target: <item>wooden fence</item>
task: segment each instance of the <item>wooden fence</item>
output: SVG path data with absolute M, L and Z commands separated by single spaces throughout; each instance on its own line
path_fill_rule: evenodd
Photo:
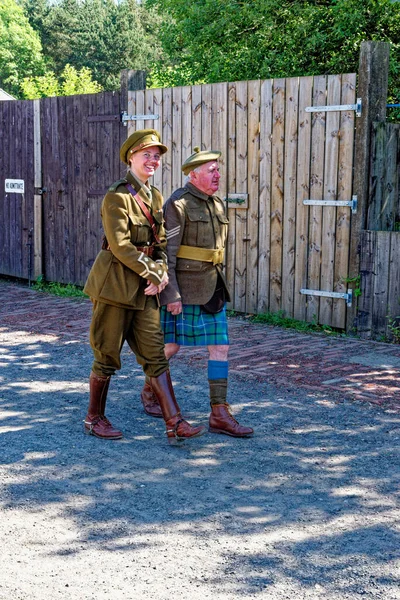
M 400 249 L 400 124 L 384 123 L 373 123 L 371 139 L 370 170 L 370 178 L 367 223 L 368 230 L 362 232 L 360 242 L 360 295 L 358 302 L 357 332 L 364 338 L 381 339 L 393 339 L 392 325 L 400 326 L 400 271 L 399 267 Z
M 100 202 L 109 184 L 123 174 L 124 168 L 118 158 L 120 144 L 133 129 L 152 126 L 160 130 L 163 141 L 170 149 L 154 179 L 166 197 L 182 183 L 181 165 L 195 146 L 220 149 L 222 174 L 220 195 L 227 198 L 230 224 L 226 264 L 228 281 L 232 291 L 232 309 L 245 312 L 285 311 L 286 315 L 341 327 L 345 326 L 346 305 L 343 300 L 300 294 L 301 289 L 345 292 L 347 285 L 351 212 L 348 207 L 303 205 L 303 200 L 347 200 L 351 199 L 355 111 L 306 113 L 306 107 L 355 103 L 356 76 L 351 74 L 228 83 L 130 92 L 126 107 L 119 93 L 51 98 L 30 102 L 2 102 L 2 150 L 11 158 L 2 165 L 2 177 L 25 179 L 27 192 L 24 197 L 3 193 L 0 200 L 4 237 L 0 273 L 29 278 L 33 260 L 35 275 L 42 272 L 48 280 L 83 285 L 101 243 Z M 133 121 L 127 129 L 120 123 L 120 114 L 125 108 L 130 115 L 153 115 L 151 119 Z M 30 255 L 27 237 L 33 228 L 34 256 Z M 245 199 L 244 204 L 237 204 L 233 194 Z
M 233 300 L 230 306 L 235 310 L 254 313 L 283 310 L 288 316 L 325 323 L 337 327 L 345 327 L 345 301 L 299 294 L 301 289 L 343 292 L 347 289 L 351 212 L 348 207 L 305 206 L 303 200 L 351 200 L 355 111 L 306 113 L 307 106 L 350 104 L 355 102 L 356 75 L 351 74 L 230 83 L 132 92 L 129 96 L 128 113 L 159 115 L 157 120 L 139 121 L 131 125 L 130 130 L 147 126 L 159 128 L 170 151 L 163 159 L 163 169 L 155 175 L 155 182 L 167 197 L 173 189 L 182 185 L 181 164 L 196 146 L 222 150 L 220 196 L 227 197 L 230 222 L 226 267 Z M 232 195 L 241 195 L 247 199 L 240 206 Z
M 371 154 L 370 177 L 367 226 L 368 230 L 395 231 L 400 231 L 400 124 L 386 123 L 373 123 L 371 142 Z
M 360 266 L 361 282 L 361 294 L 359 301 L 357 331 L 363 338 L 382 339 L 393 339 L 391 327 L 393 323 L 400 327 L 400 271 L 399 267 L 400 245 L 400 232 L 380 231 L 364 231 L 361 235 L 361 262 Z

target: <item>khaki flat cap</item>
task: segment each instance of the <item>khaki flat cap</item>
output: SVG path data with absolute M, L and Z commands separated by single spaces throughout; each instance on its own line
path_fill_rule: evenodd
M 185 175 L 188 175 L 190 171 L 205 163 L 218 160 L 222 153 L 219 151 L 210 150 L 200 151 L 200 147 L 196 146 L 192 155 L 188 157 L 182 166 L 182 170 Z
M 138 130 L 131 134 L 128 138 L 122 145 L 120 149 L 120 158 L 122 162 L 128 164 L 130 156 L 135 152 L 153 146 L 159 146 L 161 155 L 167 152 L 168 148 L 160 142 L 160 136 L 159 132 L 153 129 L 145 129 L 141 130 Z

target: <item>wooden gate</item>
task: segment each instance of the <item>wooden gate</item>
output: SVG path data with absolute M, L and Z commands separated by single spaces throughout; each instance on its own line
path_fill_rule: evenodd
M 160 130 L 163 142 L 171 149 L 163 158 L 162 170 L 156 173 L 154 181 L 167 199 L 173 189 L 182 185 L 181 164 L 197 146 L 222 150 L 220 195 L 227 198 L 230 223 L 226 270 L 233 297 L 231 308 L 238 311 L 252 313 L 284 311 L 287 316 L 344 328 L 346 321 L 346 305 L 345 300 L 302 295 L 300 289 L 323 290 L 342 293 L 347 291 L 351 211 L 349 207 L 313 206 L 304 205 L 303 200 L 351 200 L 355 117 L 354 110 L 311 113 L 304 110 L 310 106 L 355 104 L 356 74 L 240 82 L 129 92 L 128 113 L 158 115 L 158 120 L 132 122 L 128 133 L 143 127 L 154 127 Z M 245 198 L 244 204 L 237 204 L 237 194 Z
M 44 271 L 47 280 L 83 285 L 96 255 L 101 246 L 102 232 L 100 213 L 101 201 L 109 185 L 124 174 L 125 168 L 119 160 L 118 150 L 126 136 L 126 128 L 120 122 L 120 93 L 107 92 L 99 94 L 49 98 L 41 100 L 42 183 L 43 187 Z
M 29 279 L 33 269 L 33 232 L 34 228 L 33 217 L 34 181 L 34 103 L 23 101 L 2 101 L 0 105 L 1 148 L 0 173 L 0 273 L 6 275 Z M 8 184 L 6 192 L 6 182 L 11 181 L 15 183 Z

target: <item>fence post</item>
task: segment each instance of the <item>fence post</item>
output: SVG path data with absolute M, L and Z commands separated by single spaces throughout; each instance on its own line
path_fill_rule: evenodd
M 128 92 L 131 91 L 142 90 L 146 89 L 147 72 L 143 70 L 139 70 L 123 69 L 120 74 L 120 107 L 121 111 L 127 110 L 128 104 Z
M 33 100 L 34 114 L 34 204 L 33 227 L 33 237 L 34 259 L 33 270 L 34 278 L 37 279 L 40 275 L 44 275 L 43 268 L 43 210 L 42 205 L 43 201 L 42 178 L 41 143 L 41 101 L 38 99 Z
M 357 97 L 362 98 L 362 114 L 356 123 L 354 171 L 353 180 L 353 193 L 357 195 L 358 201 L 356 214 L 352 216 L 349 264 L 349 277 L 353 278 L 359 274 L 360 260 L 360 232 L 365 229 L 368 209 L 368 195 L 370 156 L 370 140 L 373 121 L 386 121 L 386 112 L 388 81 L 389 55 L 390 44 L 383 42 L 362 42 L 360 52 Z M 347 331 L 351 331 L 356 324 L 356 307 L 354 302 L 352 307 L 347 310 Z

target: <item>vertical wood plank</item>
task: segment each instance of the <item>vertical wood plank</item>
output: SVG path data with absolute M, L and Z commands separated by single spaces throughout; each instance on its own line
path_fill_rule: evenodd
M 354 111 L 345 111 L 340 114 L 339 156 L 338 173 L 338 200 L 352 200 L 352 189 L 355 117 Z M 333 291 L 343 293 L 349 288 L 354 289 L 354 284 L 347 283 L 350 240 L 351 216 L 351 209 L 346 207 L 337 207 L 334 282 Z M 354 104 L 356 100 L 356 74 L 344 74 L 342 79 L 341 104 Z M 338 328 L 346 328 L 346 302 L 334 299 L 332 303 L 332 315 L 331 326 Z
M 137 115 L 141 115 L 145 114 L 145 109 L 146 103 L 145 99 L 146 95 L 146 90 L 136 90 L 136 96 L 135 111 L 129 114 Z M 127 137 L 135 131 L 145 128 L 145 120 L 135 120 L 128 123 L 128 133 Z M 151 121 L 150 127 L 153 127 L 153 121 Z M 128 95 L 129 98 L 130 91 Z
M 388 306 L 388 310 L 387 312 L 388 316 L 386 330 L 386 336 L 390 339 L 392 336 L 389 326 L 389 320 L 394 319 L 397 326 L 400 324 L 400 271 L 399 267 L 400 245 L 400 232 L 390 232 L 390 251 L 389 274 Z
M 380 230 L 380 218 L 383 202 L 383 190 L 386 167 L 386 157 L 385 152 L 387 140 L 387 135 L 388 131 L 386 123 L 372 123 L 371 142 L 371 149 L 370 170 L 368 200 L 367 223 L 368 229 L 375 230 Z
M 260 153 L 259 176 L 259 205 L 258 209 L 259 227 L 258 258 L 258 294 L 257 313 L 267 313 L 269 309 L 270 287 L 269 289 L 270 271 L 270 226 L 271 204 L 271 178 L 272 156 L 272 80 L 265 80 L 261 82 L 260 91 Z
M 248 249 L 247 253 L 246 284 L 246 308 L 247 312 L 255 313 L 257 311 L 258 299 L 258 261 L 259 255 L 258 250 L 259 234 L 258 230 L 259 224 L 259 164 L 260 142 L 260 80 L 248 81 L 248 162 L 247 166 L 248 172 L 248 204 L 247 235 L 248 239 L 247 243 Z
M 161 190 L 165 199 L 169 198 L 172 192 L 172 90 L 169 88 L 162 90 L 162 103 L 163 107 L 162 128 L 162 136 L 163 142 L 169 149 L 167 153 L 163 156 L 162 167 L 162 188 Z
M 327 112 L 326 123 L 325 161 L 324 176 L 323 199 L 337 201 L 339 141 L 340 111 Z M 321 290 L 333 292 L 334 284 L 335 250 L 336 220 L 336 207 L 327 206 L 322 208 L 322 242 L 321 265 Z M 340 105 L 341 93 L 341 75 L 328 75 L 327 105 Z M 332 298 L 321 298 L 319 323 L 330 325 L 332 316 Z
M 202 131 L 202 86 L 196 85 L 191 87 L 192 95 L 192 146 L 191 150 L 193 150 L 195 146 L 199 146 L 201 149 Z
M 295 278 L 296 227 L 296 208 L 298 133 L 298 118 L 299 84 L 298 78 L 288 78 L 286 82 L 285 125 L 284 179 L 284 191 L 283 222 L 282 243 L 282 300 L 281 307 L 285 314 L 293 317 L 294 306 Z
M 387 143 L 385 151 L 386 161 L 386 165 L 384 183 L 384 188 L 383 203 L 380 218 L 380 229 L 386 231 L 394 231 L 395 227 L 395 217 L 397 205 L 399 201 L 399 196 L 397 182 L 397 178 L 400 165 L 398 161 L 397 144 L 398 138 L 396 128 L 389 126 L 388 128 Z
M 236 171 L 237 193 L 247 193 L 248 189 L 247 169 L 248 147 L 248 139 L 247 135 L 248 125 L 248 101 L 247 82 L 236 82 L 236 129 L 237 133 L 236 142 Z M 235 212 L 235 231 L 237 248 L 235 265 L 234 309 L 245 313 L 246 310 L 246 286 L 247 272 L 246 274 L 248 249 L 247 236 L 247 210 L 237 209 Z
M 128 104 L 127 113 L 130 115 L 139 114 L 138 112 L 137 91 L 128 90 Z M 126 139 L 136 130 L 137 122 L 135 121 L 128 121 L 125 128 L 126 130 Z
M 211 148 L 212 140 L 212 89 L 210 84 L 208 85 L 202 85 L 202 139 L 201 150 L 207 150 Z
M 181 170 L 182 160 L 182 148 L 181 144 L 182 126 L 182 88 L 173 88 L 172 91 L 172 191 L 181 186 L 181 182 L 182 174 Z
M 163 112 L 162 95 L 162 89 L 154 89 L 153 94 L 152 113 L 159 116 L 159 119 L 154 121 L 152 127 L 156 129 L 160 134 L 160 139 L 164 145 L 164 141 L 162 135 Z M 166 155 L 162 155 L 161 162 L 159 167 L 154 174 L 152 184 L 156 187 L 163 193 L 162 186 L 162 165 Z
M 182 164 L 192 153 L 193 144 L 192 139 L 192 90 L 190 86 L 186 86 L 182 88 L 182 109 L 181 134 L 181 161 L 179 166 L 180 168 L 180 186 L 182 186 L 184 178 L 184 175 L 181 170 Z
M 271 247 L 270 270 L 270 311 L 277 312 L 282 308 L 282 264 L 283 210 L 284 166 L 285 115 L 285 79 L 276 79 L 273 83 L 273 119 L 272 142 L 272 174 L 271 197 Z
M 388 304 L 389 274 L 390 246 L 390 232 L 376 231 L 376 238 L 377 241 L 374 259 L 374 288 L 373 292 L 374 296 L 374 307 L 371 333 L 374 339 L 376 339 L 386 332 L 387 326 Z
M 228 180 L 227 185 L 228 193 L 236 193 L 237 186 L 236 177 L 236 140 L 237 136 L 236 129 L 236 83 L 229 83 L 228 90 L 228 130 L 227 134 L 228 138 Z M 229 308 L 235 308 L 235 265 L 237 245 L 236 244 L 236 218 L 235 209 L 228 206 L 228 213 L 229 223 L 227 244 L 226 253 L 227 251 L 226 262 L 226 277 L 232 301 L 228 304 Z
M 323 200 L 324 174 L 325 132 L 326 114 L 322 113 L 314 112 L 312 119 L 311 158 L 310 189 L 310 199 L 317 200 Z M 322 208 L 319 206 L 309 206 L 309 241 L 308 264 L 308 274 L 307 289 L 320 290 L 320 284 L 321 249 L 322 241 Z M 312 106 L 322 106 L 326 105 L 326 79 L 324 76 L 314 77 Z M 307 308 L 306 315 L 307 321 L 319 321 L 319 298 L 315 296 L 307 296 Z
M 360 242 L 360 282 L 361 294 L 358 301 L 357 333 L 363 338 L 367 339 L 371 337 L 373 315 L 374 313 L 374 260 L 376 249 L 376 232 L 367 230 L 361 233 Z
M 305 108 L 311 105 L 312 101 L 313 77 L 302 77 L 299 83 L 299 107 L 298 130 L 297 172 L 296 217 L 296 237 L 295 260 L 295 275 L 294 306 L 293 315 L 295 319 L 302 320 L 306 320 L 306 311 L 307 297 L 299 293 L 300 289 L 307 288 L 307 266 L 308 244 L 308 206 L 303 204 L 303 200 L 310 198 L 310 161 L 311 139 L 311 114 L 305 112 Z
M 211 96 L 212 100 L 212 127 L 211 148 L 221 152 L 221 156 L 219 160 L 219 164 L 221 176 L 219 188 L 217 195 L 222 198 L 226 197 L 227 191 L 227 130 L 227 123 L 228 113 L 227 109 L 228 97 L 228 88 L 226 83 L 212 84 Z

